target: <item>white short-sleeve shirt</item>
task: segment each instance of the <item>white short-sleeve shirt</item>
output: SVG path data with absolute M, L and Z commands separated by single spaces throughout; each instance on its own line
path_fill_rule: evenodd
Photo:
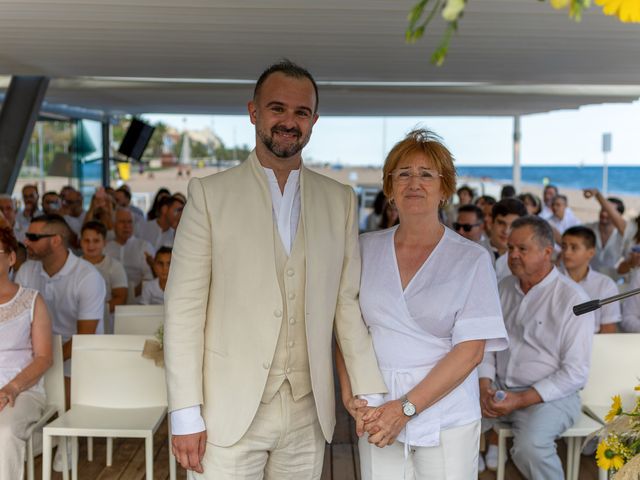
M 124 266 L 129 284 L 136 286 L 144 280 L 150 280 L 154 278 L 151 269 L 146 260 L 145 252 L 152 256 L 156 253 L 150 243 L 132 235 L 123 246 L 115 240 L 108 241 L 104 250 L 105 255 L 107 255 L 118 260 Z
M 141 295 L 137 298 L 136 303 L 144 305 L 164 305 L 164 290 L 162 290 L 159 284 L 159 280 L 157 278 L 150 281 L 146 281 L 143 283 Z
M 486 340 L 485 351 L 505 350 L 508 343 L 502 316 L 495 276 L 489 255 L 485 248 L 460 236 L 447 228 L 438 244 L 403 291 L 395 253 L 394 237 L 397 227 L 361 235 L 362 268 L 360 303 L 364 320 L 370 330 L 379 365 L 390 393 L 364 396 L 372 406 L 379 405 L 387 401 L 399 398 L 424 379 L 429 372 L 456 344 L 471 340 Z M 402 442 L 417 446 L 438 446 L 440 430 L 468 424 L 480 418 L 478 377 L 475 369 L 458 387 L 412 420 L 398 438 Z

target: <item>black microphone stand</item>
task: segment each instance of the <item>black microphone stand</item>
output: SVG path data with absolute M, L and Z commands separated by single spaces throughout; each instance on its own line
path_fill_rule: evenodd
M 573 306 L 573 313 L 578 316 L 587 313 L 594 311 L 607 304 L 622 300 L 635 295 L 640 294 L 640 288 L 632 290 L 614 296 L 600 300 L 600 299 L 593 300 L 580 304 Z

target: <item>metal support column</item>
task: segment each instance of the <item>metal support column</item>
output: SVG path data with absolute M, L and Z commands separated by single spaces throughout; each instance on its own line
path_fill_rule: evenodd
M 0 111 L 0 193 L 6 193 L 11 194 L 15 185 L 24 157 L 28 148 L 35 124 L 49 83 L 49 77 L 23 76 L 13 76 L 11 80 Z
M 111 118 L 106 115 L 102 122 L 102 185 L 107 188 L 110 184 L 110 167 L 111 147 L 110 149 L 111 141 Z
M 520 115 L 514 116 L 513 141 L 513 162 L 512 179 L 512 183 L 517 193 L 520 194 L 521 182 L 521 172 L 520 149 L 521 132 L 520 127 Z

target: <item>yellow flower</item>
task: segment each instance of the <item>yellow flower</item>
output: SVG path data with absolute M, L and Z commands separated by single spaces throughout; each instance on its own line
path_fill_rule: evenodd
M 622 408 L 621 399 L 620 395 L 616 395 L 612 397 L 613 402 L 610 410 L 605 417 L 605 420 L 607 423 L 612 421 L 614 418 L 622 413 Z
M 597 466 L 607 471 L 611 469 L 618 470 L 625 464 L 624 458 L 611 448 L 607 441 L 608 440 L 603 440 L 598 446 L 596 453 Z
M 550 2 L 553 8 L 556 9 L 562 9 L 568 7 L 571 1 L 572 0 L 551 0 Z
M 640 391 L 640 385 L 638 385 L 635 387 L 634 388 L 635 391 Z
M 606 15 L 616 15 L 623 22 L 627 22 L 640 23 L 640 0 L 595 0 L 595 3 L 603 7 L 603 13 Z

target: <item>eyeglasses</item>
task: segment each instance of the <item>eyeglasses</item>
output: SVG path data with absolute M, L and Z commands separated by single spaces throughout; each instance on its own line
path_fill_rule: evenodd
M 423 168 L 419 168 L 417 172 L 407 169 L 400 169 L 392 171 L 389 175 L 391 176 L 393 180 L 400 184 L 404 184 L 409 182 L 412 177 L 416 177 L 420 183 L 430 183 L 434 181 L 439 177 L 443 176 L 436 171 Z
M 56 236 L 58 234 L 49 233 L 51 234 L 40 234 L 27 232 L 26 234 L 25 232 L 25 236 L 29 241 L 34 242 L 38 241 L 43 238 L 47 238 Z
M 480 224 L 482 223 L 470 224 L 463 224 L 455 222 L 453 224 L 453 229 L 458 232 L 461 228 L 464 232 L 470 232 L 474 227 L 482 225 Z

